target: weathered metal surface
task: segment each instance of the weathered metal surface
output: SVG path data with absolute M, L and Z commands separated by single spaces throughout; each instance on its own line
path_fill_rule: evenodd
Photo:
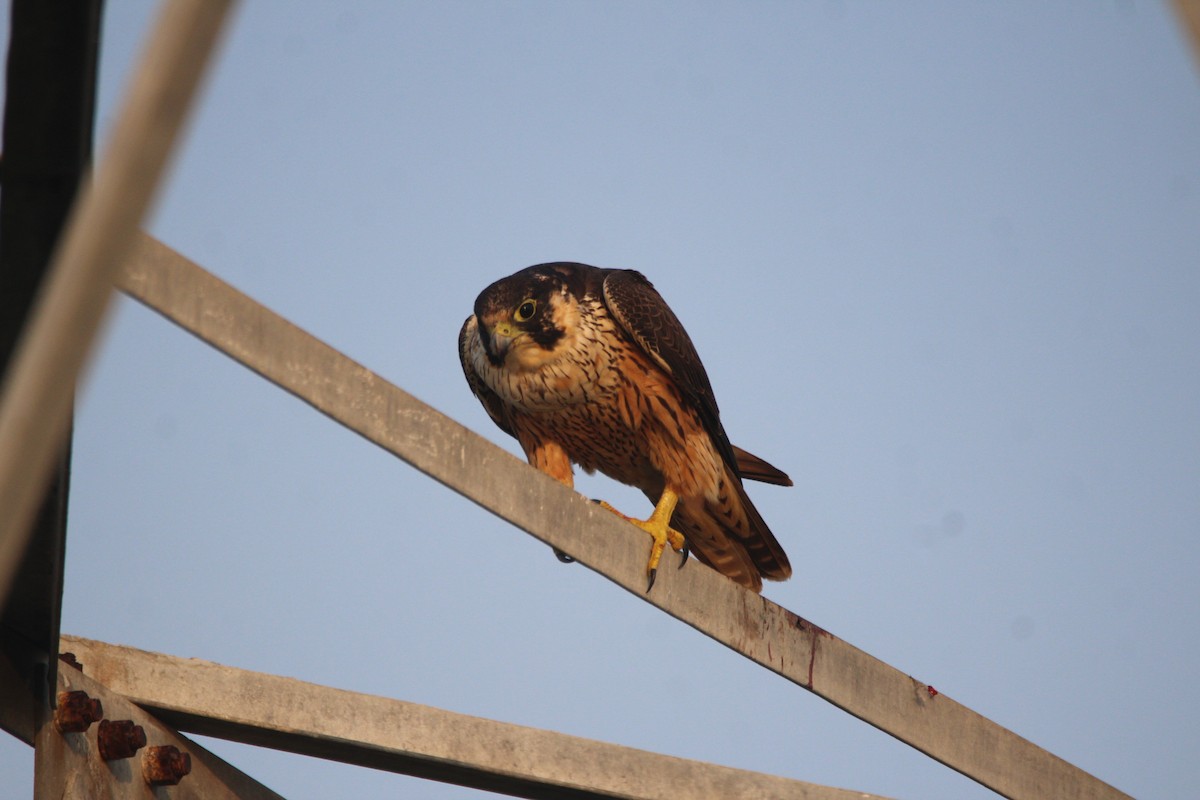
M 117 725 L 105 720 L 116 736 L 120 752 L 108 753 L 115 760 L 105 760 L 99 725 L 93 725 L 84 732 L 60 732 L 50 717 L 40 723 L 35 738 L 34 797 L 76 800 L 177 800 L 282 800 L 281 796 L 250 778 L 199 745 L 168 727 L 128 699 L 92 677 L 65 665 L 59 671 L 58 686 L 59 692 L 80 692 L 101 702 L 107 715 L 120 721 Z M 172 748 L 188 756 L 190 772 L 167 792 L 151 785 L 151 778 L 172 777 L 161 769 L 155 748 Z M 151 744 L 140 752 L 129 752 L 129 745 L 147 741 Z
M 113 277 L 122 264 L 156 188 L 158 180 L 231 0 L 173 0 L 165 4 L 91 186 L 82 192 L 58 246 L 36 306 L 31 313 L 0 390 L 0 510 L 0 596 L 6 596 L 29 539 L 32 517 L 42 496 L 53 460 L 61 448 L 68 425 L 75 383 L 108 303 Z
M 1028 800 L 1099 800 L 1127 797 L 1120 791 L 783 608 L 698 565 L 662 573 L 652 593 L 645 594 L 645 540 L 641 532 L 326 345 L 154 239 L 143 236 L 118 282 L 124 291 L 177 324 L 350 429 L 546 543 L 727 646 L 1006 797 Z
M 530 798 L 594 798 L 726 800 L 880 800 L 876 796 L 662 755 L 552 732 L 468 716 L 417 704 L 329 688 L 289 678 L 241 670 L 198 659 L 186 659 L 67 636 L 65 640 L 90 666 L 96 678 L 181 729 L 376 768 Z

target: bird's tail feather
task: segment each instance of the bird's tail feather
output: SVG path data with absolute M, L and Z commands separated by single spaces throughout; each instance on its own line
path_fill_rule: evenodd
M 782 548 L 746 494 L 740 480 L 730 470 L 722 483 L 722 487 L 732 487 L 732 492 L 712 498 L 681 499 L 671 524 L 687 538 L 690 548 L 702 562 L 754 591 L 761 591 L 762 579 L 784 580 L 791 576 L 791 566 Z
M 745 548 L 750 558 L 763 577 L 772 580 L 785 580 L 791 576 L 792 568 L 785 552 L 747 495 L 740 482 L 736 484 L 742 505 L 750 524 L 751 535 L 741 539 L 741 543 Z
M 735 445 L 731 445 L 736 461 L 736 468 L 741 478 L 782 486 L 792 486 L 793 482 L 787 474 L 760 458 Z
M 762 585 L 761 576 L 744 548 L 709 514 L 695 515 L 677 512 L 671 524 L 684 535 L 691 551 L 701 562 L 755 592 L 760 592 Z

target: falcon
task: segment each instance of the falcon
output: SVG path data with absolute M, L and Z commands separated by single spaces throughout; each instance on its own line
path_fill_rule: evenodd
M 786 554 L 746 494 L 743 479 L 792 486 L 790 477 L 765 461 L 731 444 L 722 424 L 711 384 L 689 335 L 653 285 L 640 272 L 564 262 L 534 265 L 493 283 L 480 293 L 458 336 L 460 358 L 468 384 L 493 421 L 519 443 L 531 465 L 573 488 L 573 463 L 640 489 L 655 506 L 648 520 L 625 518 L 652 536 L 647 593 L 652 588 L 661 556 L 668 545 L 682 556 L 681 567 L 691 552 L 702 562 L 755 592 L 761 591 L 762 579 L 785 580 L 792 573 Z

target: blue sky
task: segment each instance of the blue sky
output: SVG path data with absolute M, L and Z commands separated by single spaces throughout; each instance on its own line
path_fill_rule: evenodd
M 795 488 L 751 487 L 752 497 L 790 554 L 796 576 L 766 589 L 768 597 L 1136 797 L 1193 796 L 1199 787 L 1200 593 L 1200 72 L 1169 6 L 1156 3 L 263 3 L 240 6 L 148 230 L 170 245 L 384 377 L 515 452 L 468 391 L 456 359 L 456 333 L 481 287 L 526 265 L 558 258 L 644 271 L 673 306 L 705 359 L 731 439 L 791 473 Z M 900 798 L 985 798 L 991 793 L 657 612 L 584 568 L 560 565 L 544 546 L 362 441 L 130 301 L 120 300 L 79 394 L 63 631 L 662 752 Z M 211 748 L 288 798 L 396 794 L 465 799 L 480 793 L 206 739 Z M 122 0 L 107 6 L 97 127 L 103 140 L 155 4 Z M 0 770 L 17 797 L 30 794 L 32 751 L 0 741 Z M 631 513 L 649 511 L 640 494 L 597 476 L 577 485 Z

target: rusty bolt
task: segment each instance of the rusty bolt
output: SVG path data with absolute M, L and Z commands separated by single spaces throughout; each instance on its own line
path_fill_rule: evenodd
M 57 705 L 54 715 L 54 723 L 56 728 L 60 733 L 83 732 L 87 730 L 93 722 L 101 720 L 103 716 L 103 709 L 100 700 L 91 698 L 83 691 L 60 692 L 57 696 Z
M 69 665 L 82 672 L 83 670 L 83 666 L 76 658 L 75 654 L 70 652 L 64 652 L 59 655 L 59 660 L 64 663 Z
M 129 720 L 112 721 L 108 720 L 102 720 L 99 725 L 97 737 L 99 753 L 102 759 L 106 761 L 130 758 L 142 747 L 146 745 L 146 736 L 142 727 Z
M 189 754 L 182 752 L 172 745 L 150 746 L 144 754 L 142 760 L 143 775 L 146 782 L 152 786 L 175 785 L 191 771 L 191 760 Z

